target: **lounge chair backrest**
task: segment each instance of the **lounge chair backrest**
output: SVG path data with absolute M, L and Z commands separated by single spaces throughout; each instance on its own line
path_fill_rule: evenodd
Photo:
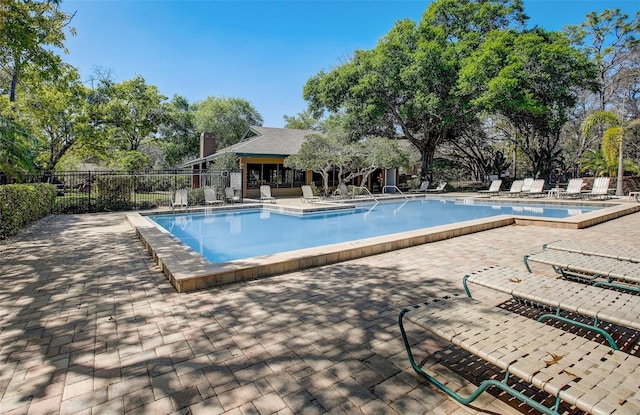
M 187 206 L 188 204 L 188 194 L 187 189 L 178 189 L 175 194 L 175 198 L 173 202 L 174 206 Z
M 527 178 L 523 180 L 523 186 L 522 184 L 521 192 L 529 192 L 534 181 L 534 179 L 532 178 Z
M 448 182 L 440 182 L 437 187 L 436 190 L 439 191 L 443 190 L 445 187 L 447 183 Z
M 423 191 L 428 190 L 429 184 L 430 184 L 429 181 L 423 181 L 420 186 L 419 191 Z
M 498 192 L 500 189 L 502 184 L 502 180 L 498 179 L 499 180 L 493 180 L 488 190 L 490 192 Z
M 221 202 L 220 200 L 217 196 L 217 191 L 215 187 L 213 188 L 205 187 L 204 190 L 205 203 L 217 203 Z
M 545 180 L 543 179 L 537 179 L 533 181 L 529 190 L 529 193 L 542 193 L 544 188 Z
M 524 181 L 522 180 L 515 180 L 512 184 L 509 191 L 511 193 L 520 193 L 522 190 Z
M 610 177 L 598 177 L 594 179 L 594 181 L 592 189 L 591 194 L 598 195 L 604 195 L 608 194 L 608 190 L 610 181 Z
M 270 186 L 266 185 L 261 185 L 260 188 L 260 198 L 263 199 L 268 199 L 272 198 Z
M 239 196 L 236 196 L 233 188 L 229 187 L 226 187 L 225 190 L 225 197 L 230 201 L 240 201 L 240 200 Z
M 566 193 L 569 194 L 580 194 L 583 183 L 583 179 L 579 178 L 575 178 L 577 179 L 570 179 L 570 180 L 567 186 Z
M 308 185 L 303 185 L 301 187 L 304 199 L 305 198 L 314 198 L 313 192 L 310 186 Z

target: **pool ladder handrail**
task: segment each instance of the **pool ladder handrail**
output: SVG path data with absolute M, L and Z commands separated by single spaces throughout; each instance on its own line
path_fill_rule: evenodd
M 403 193 L 397 186 L 393 185 L 385 185 L 384 187 L 383 185 L 382 192 L 384 195 L 386 188 L 392 188 L 396 190 L 399 193 L 406 199 L 408 200 L 409 199 L 408 196 Z
M 374 201 L 378 202 L 377 198 L 371 193 L 367 187 L 361 186 L 355 186 L 357 187 L 353 187 L 352 192 L 353 197 L 356 198 L 355 190 L 358 189 L 363 189 Z

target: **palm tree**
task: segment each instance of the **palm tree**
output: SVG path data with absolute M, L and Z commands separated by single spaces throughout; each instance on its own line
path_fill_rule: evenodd
M 624 166 L 623 157 L 623 145 L 625 135 L 629 134 L 640 125 L 640 119 L 635 119 L 625 123 L 623 120 L 614 113 L 609 111 L 597 111 L 587 116 L 581 126 L 582 133 L 586 136 L 592 133 L 596 127 L 605 127 L 602 137 L 602 151 L 609 165 L 615 165 L 617 160 L 617 171 L 616 196 L 624 196 L 623 185 Z

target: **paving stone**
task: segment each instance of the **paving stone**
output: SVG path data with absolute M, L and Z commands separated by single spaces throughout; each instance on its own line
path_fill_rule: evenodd
M 395 322 L 399 309 L 433 295 L 461 290 L 461 275 L 496 263 L 521 268 L 522 257 L 552 240 L 578 239 L 635 248 L 640 237 L 639 213 L 581 230 L 513 226 L 446 240 L 393 252 L 188 294 L 177 294 L 120 213 L 78 215 L 57 215 L 42 219 L 9 240 L 0 241 L 0 272 L 4 282 L 0 293 L 0 414 L 51 413 L 98 414 L 104 413 L 243 414 L 358 414 L 431 413 L 435 415 L 470 414 L 474 410 L 457 404 L 418 378 L 409 365 Z M 467 391 L 469 379 L 440 364 L 432 355 L 443 346 L 429 337 L 413 340 L 427 369 L 457 390 Z M 478 401 L 483 410 L 513 414 L 514 409 L 488 395 Z M 422 334 L 419 330 L 409 329 L 411 337 Z

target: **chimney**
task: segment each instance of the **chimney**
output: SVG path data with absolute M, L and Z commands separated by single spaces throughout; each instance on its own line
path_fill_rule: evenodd
M 213 154 L 216 152 L 216 139 L 214 134 L 210 132 L 202 132 L 200 138 L 200 158 L 203 158 Z

